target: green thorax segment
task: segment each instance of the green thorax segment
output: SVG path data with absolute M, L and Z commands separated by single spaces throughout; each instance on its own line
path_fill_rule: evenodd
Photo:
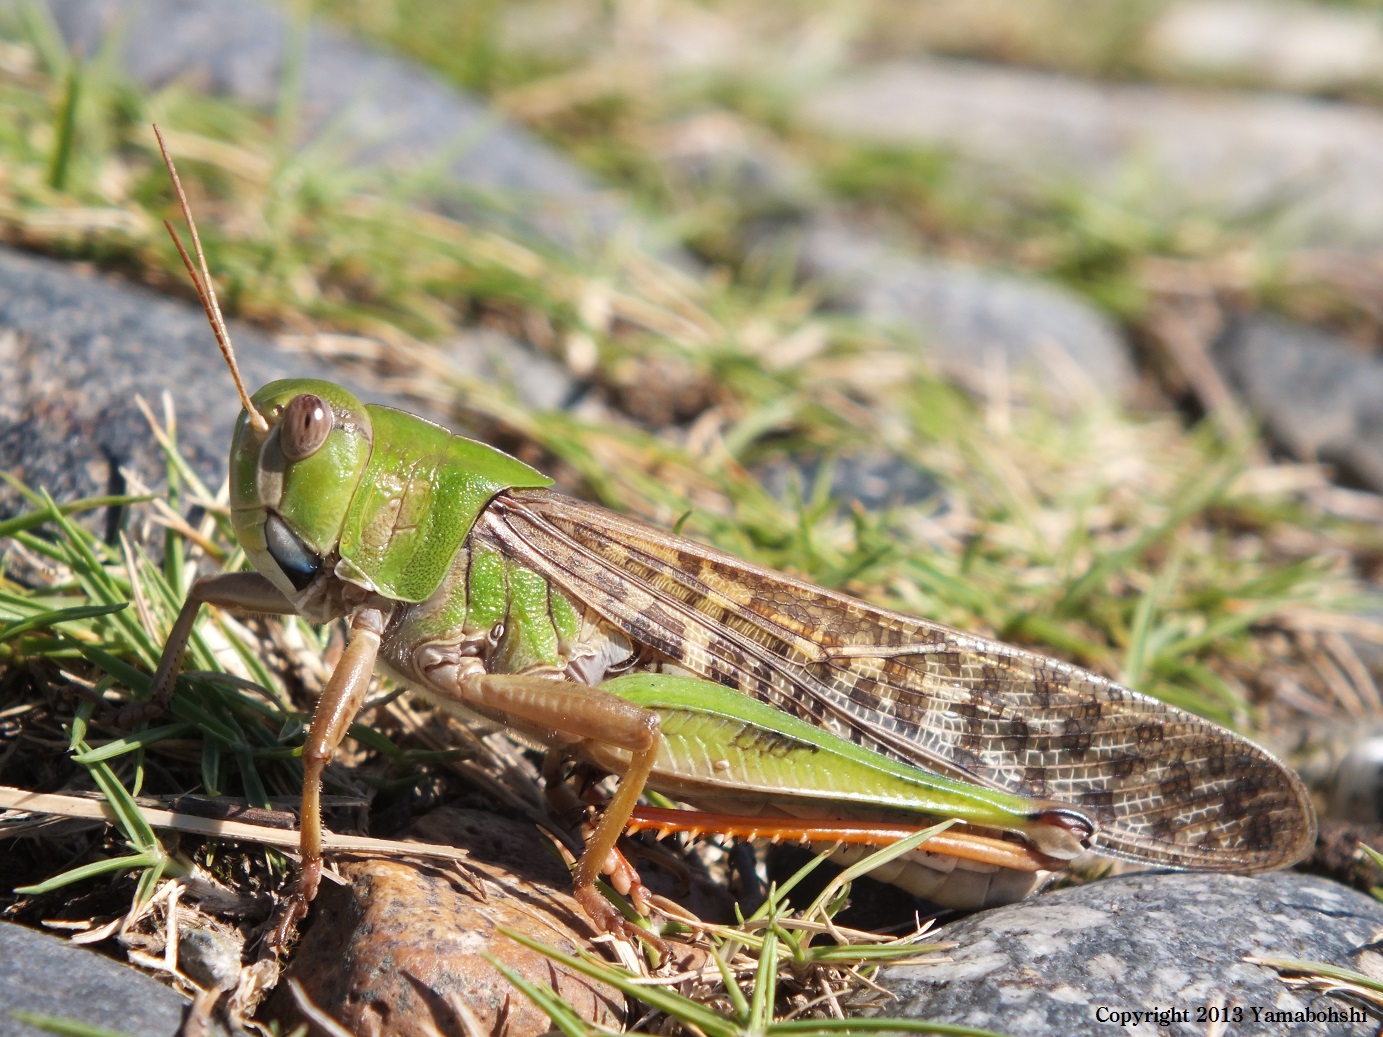
M 499 450 L 456 435 L 417 416 L 371 404 L 366 408 L 374 430 L 374 447 L 341 532 L 339 576 L 371 586 L 387 597 L 406 602 L 423 602 L 438 588 L 476 519 L 495 494 L 510 488 L 537 488 L 549 486 L 552 480 Z

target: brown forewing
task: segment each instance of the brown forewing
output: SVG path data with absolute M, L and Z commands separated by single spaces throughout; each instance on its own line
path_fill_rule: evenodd
M 897 760 L 1033 798 L 1072 806 L 1098 824 L 1097 847 L 1104 854 L 1171 867 L 1237 871 L 1267 870 L 1295 863 L 1314 844 L 1315 814 L 1300 778 L 1257 745 L 1219 726 L 1066 663 L 822 589 L 605 509 L 541 489 L 503 493 L 488 507 L 476 529 L 640 642 L 701 676 L 744 692 Z

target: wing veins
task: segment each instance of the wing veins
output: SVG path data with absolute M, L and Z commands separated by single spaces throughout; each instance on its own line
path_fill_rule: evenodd
M 1036 749 L 1024 750 L 1027 759 L 1044 759 L 1042 785 L 1083 810 L 1082 794 L 1108 797 L 1109 809 L 1100 808 L 1102 853 L 1166 865 L 1258 870 L 1293 862 L 1315 837 L 1304 785 L 1265 751 L 1243 738 L 1083 669 L 1008 645 L 870 606 L 615 515 L 607 531 L 592 520 L 597 508 L 541 491 L 508 494 L 500 511 L 510 512 L 556 548 L 551 555 L 493 509 L 486 509 L 505 541 L 538 570 L 564 585 L 563 575 L 589 589 L 571 590 L 638 641 L 647 622 L 576 569 L 616 564 L 562 529 L 563 522 L 630 558 L 641 572 L 620 572 L 618 578 L 652 598 L 682 629 L 658 628 L 668 643 L 693 631 L 714 673 L 688 665 L 709 679 L 729 681 L 787 711 L 803 715 L 791 692 L 810 698 L 817 723 L 829 715 L 887 755 L 993 787 L 1032 796 L 1022 763 L 1008 762 L 1003 731 L 983 729 L 983 723 L 1002 723 L 1010 711 L 1037 728 Z M 746 603 L 699 579 L 691 564 L 724 566 L 771 591 L 801 595 L 810 606 L 831 610 L 846 625 L 863 623 L 925 645 L 918 631 L 937 632 L 959 659 L 941 672 L 926 668 L 934 653 L 896 655 L 892 644 L 869 656 L 858 642 L 810 641 L 818 651 L 797 659 L 791 651 L 804 640 L 798 632 L 785 633 L 751 601 Z M 937 713 L 920 729 L 939 749 L 872 721 L 886 715 L 850 693 L 862 674 L 851 662 L 880 660 L 870 679 Z M 1066 750 L 1057 724 L 1071 724 L 1097 750 L 1095 761 L 1046 762 Z M 1260 814 L 1243 819 L 1224 813 L 1225 797 L 1251 798 Z M 964 731 L 979 751 L 961 746 L 962 706 L 984 722 Z M 690 594 L 686 601 L 656 585 L 660 577 Z M 1131 760 L 1139 769 L 1119 775 L 1104 770 Z M 722 624 L 704 602 L 738 621 Z M 845 692 L 831 686 L 821 670 L 834 673 Z M 770 678 L 745 667 L 747 661 L 766 668 Z M 992 774 L 966 767 L 965 755 Z M 762 643 L 740 628 L 762 631 Z M 998 705 L 980 700 L 981 694 L 998 697 Z M 845 653 L 834 654 L 835 643 L 849 645 Z M 1177 840 L 1182 828 L 1197 835 Z M 1155 753 L 1138 751 L 1154 741 Z M 680 565 L 659 552 L 675 553 Z

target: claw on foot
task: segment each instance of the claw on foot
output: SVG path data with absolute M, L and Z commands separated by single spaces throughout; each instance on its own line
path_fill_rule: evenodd
M 278 949 L 284 947 L 294 934 L 298 923 L 307 915 L 310 904 L 315 897 L 319 887 L 323 864 L 322 857 L 316 856 L 303 859 L 295 891 L 286 901 L 270 942 L 271 947 Z
M 622 936 L 631 941 L 641 940 L 652 946 L 665 959 L 670 956 L 670 946 L 659 936 L 629 921 L 593 886 L 578 886 L 573 890 L 578 902 L 599 933 Z M 649 891 L 643 890 L 645 897 Z
M 628 859 L 617 849 L 612 849 L 607 857 L 601 872 L 608 876 L 612 887 L 622 894 L 630 898 L 639 914 L 647 916 L 651 911 L 650 902 L 651 893 L 641 881 L 638 871 Z
M 296 933 L 297 924 L 307 915 L 308 905 L 296 892 L 285 903 L 270 940 L 270 947 L 275 950 L 283 949 Z

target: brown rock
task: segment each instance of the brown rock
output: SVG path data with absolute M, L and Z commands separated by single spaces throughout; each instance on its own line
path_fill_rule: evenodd
M 482 957 L 487 953 L 536 984 L 554 988 L 562 1000 L 584 1017 L 604 1026 L 619 1027 L 623 1016 L 624 997 L 566 969 L 498 933 L 500 926 L 516 930 L 570 954 L 587 945 L 592 930 L 568 893 L 569 877 L 532 825 L 479 811 L 445 808 L 429 814 L 411 834 L 426 841 L 464 846 L 472 853 L 475 885 L 444 863 L 375 859 L 351 861 L 340 868 L 349 886 L 324 883 L 285 975 L 298 981 L 315 1004 L 360 1037 L 467 1037 L 455 1003 L 464 1004 L 487 1034 L 525 1037 L 549 1031 L 550 1021 Z M 299 1018 L 284 983 L 264 1015 L 287 1022 Z

